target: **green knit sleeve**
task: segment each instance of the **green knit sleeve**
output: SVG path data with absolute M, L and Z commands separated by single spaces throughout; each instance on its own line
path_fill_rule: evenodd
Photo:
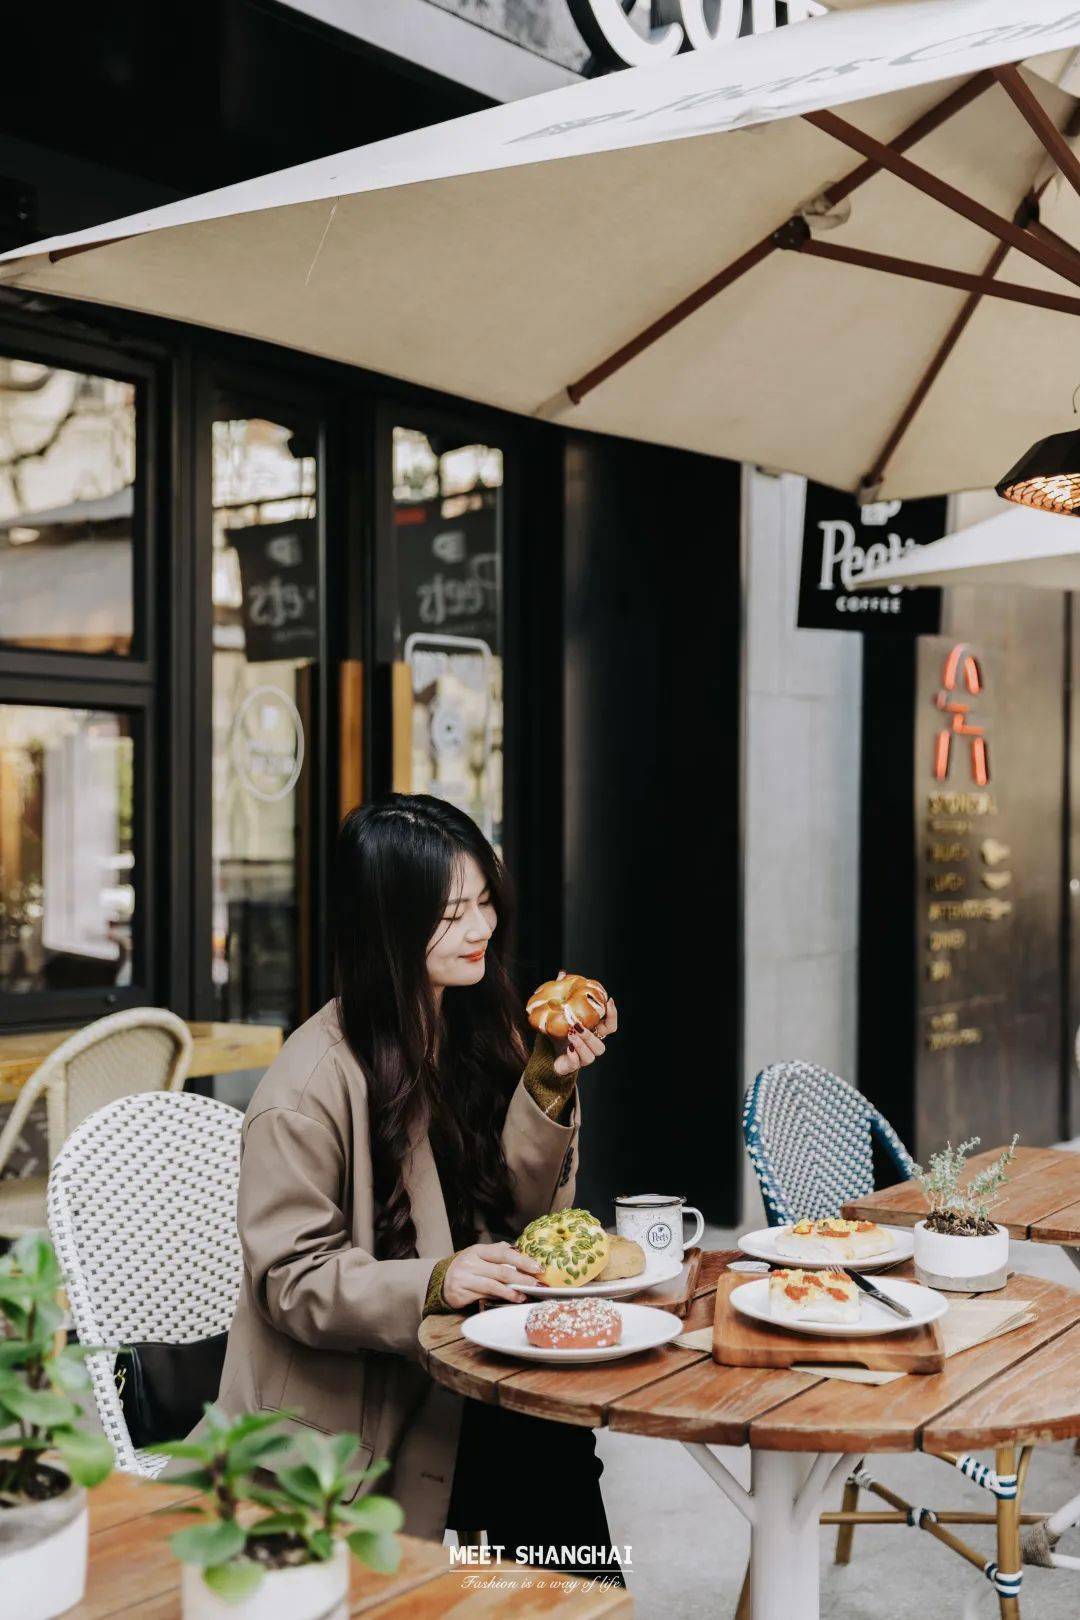
M 555 1123 L 569 1123 L 565 1117 L 574 1095 L 577 1075 L 557 1076 L 554 1069 L 555 1051 L 551 1038 L 541 1032 L 536 1035 L 533 1050 L 522 1076 L 524 1086 L 543 1113 Z
M 452 1312 L 454 1308 L 445 1302 L 441 1293 L 446 1272 L 456 1255 L 452 1255 L 438 1261 L 432 1270 L 422 1312 L 422 1318 L 431 1314 Z

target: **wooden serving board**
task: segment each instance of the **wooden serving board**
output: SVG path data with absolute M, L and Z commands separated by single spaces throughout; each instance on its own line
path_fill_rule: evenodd
M 944 1345 L 936 1322 L 912 1330 L 868 1338 L 827 1337 L 798 1333 L 751 1319 L 736 1311 L 729 1298 L 735 1288 L 749 1281 L 745 1275 L 727 1273 L 720 1276 L 716 1290 L 712 1358 L 720 1364 L 737 1367 L 788 1368 L 795 1364 L 830 1365 L 853 1365 L 877 1371 L 929 1374 L 942 1372 L 945 1362 Z
M 622 1297 L 630 1299 L 635 1303 L 664 1309 L 684 1319 L 694 1298 L 702 1263 L 702 1250 L 696 1247 L 686 1251 L 681 1271 L 678 1275 L 666 1281 L 645 1289 L 641 1293 Z

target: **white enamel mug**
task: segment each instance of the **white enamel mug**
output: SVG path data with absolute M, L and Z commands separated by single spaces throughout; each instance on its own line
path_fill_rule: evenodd
M 686 1205 L 682 1197 L 648 1193 L 618 1197 L 615 1201 L 617 1234 L 640 1244 L 648 1261 L 658 1259 L 683 1261 L 684 1247 L 692 1247 L 699 1242 L 704 1230 L 704 1218 L 698 1209 Z M 684 1216 L 693 1216 L 698 1224 L 689 1240 L 684 1239 Z

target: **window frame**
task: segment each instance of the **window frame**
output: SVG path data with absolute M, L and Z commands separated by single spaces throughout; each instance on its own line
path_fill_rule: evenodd
M 332 388 L 321 389 L 289 370 L 232 353 L 199 349 L 194 358 L 191 421 L 192 516 L 191 521 L 192 639 L 192 720 L 195 739 L 209 738 L 209 746 L 193 748 L 190 911 L 191 1015 L 194 1019 L 211 1020 L 217 1018 L 212 970 L 213 838 L 213 621 L 212 426 L 230 399 L 255 398 L 266 417 L 312 429 L 316 461 L 316 536 L 318 581 L 318 645 L 312 689 L 313 735 L 306 739 L 305 770 L 313 770 L 308 782 L 313 836 L 308 854 L 312 916 L 327 915 L 328 806 L 337 801 L 328 741 L 330 674 L 336 663 L 329 631 L 327 541 L 330 480 L 328 447 L 339 403 Z M 328 972 L 326 928 L 301 929 L 298 986 L 300 1022 L 317 1009 Z
M 503 459 L 503 481 L 500 487 L 499 535 L 500 553 L 500 653 L 503 669 L 503 793 L 502 859 L 510 872 L 519 867 L 521 818 L 519 764 L 528 673 L 518 667 L 518 630 L 521 621 L 520 580 L 517 555 L 519 540 L 519 493 L 524 459 L 515 423 L 481 407 L 444 405 L 427 398 L 381 393 L 374 404 L 374 532 L 368 561 L 366 639 L 373 679 L 367 683 L 366 737 L 371 740 L 364 773 L 373 797 L 391 791 L 393 777 L 390 663 L 381 655 L 389 641 L 383 619 L 394 603 L 388 585 L 396 583 L 394 558 L 393 429 L 412 428 L 427 434 L 463 434 L 462 443 L 477 443 L 500 449 Z
M 162 382 L 159 364 L 152 354 L 77 338 L 57 330 L 43 332 L 0 317 L 0 354 L 10 357 L 131 382 L 136 388 L 136 474 L 132 545 L 132 653 L 123 655 L 0 646 L 0 704 L 116 711 L 130 716 L 134 751 L 133 847 L 135 858 L 132 879 L 136 894 L 132 943 L 132 985 L 20 992 L 0 990 L 0 1029 L 82 1024 L 122 1008 L 153 1004 L 158 999 L 163 954 L 159 937 L 163 883 L 157 853 L 167 843 L 166 808 L 155 804 L 153 793 L 159 749 L 161 619 L 157 589 L 159 548 L 162 534 L 161 421 Z

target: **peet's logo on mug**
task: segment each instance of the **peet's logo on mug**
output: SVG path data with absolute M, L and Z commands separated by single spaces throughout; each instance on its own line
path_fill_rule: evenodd
M 616 1228 L 618 1235 L 638 1244 L 646 1254 L 648 1266 L 660 1265 L 665 1267 L 682 1264 L 685 1247 L 692 1247 L 699 1243 L 704 1230 L 704 1218 L 698 1209 L 686 1205 L 681 1196 L 649 1193 L 616 1197 Z M 692 1216 L 696 1222 L 696 1229 L 688 1241 L 684 1239 L 684 1216 Z

